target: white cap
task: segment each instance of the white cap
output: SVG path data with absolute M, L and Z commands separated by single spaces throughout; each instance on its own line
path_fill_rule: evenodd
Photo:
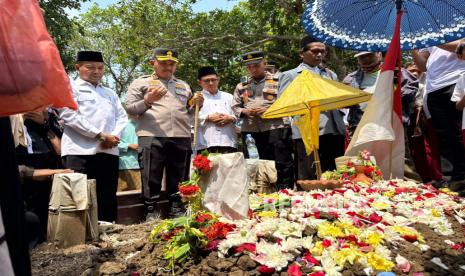
M 363 51 L 362 52 L 356 53 L 354 56 L 354 58 L 356 58 L 363 55 L 370 54 L 374 53 L 375 52 Z

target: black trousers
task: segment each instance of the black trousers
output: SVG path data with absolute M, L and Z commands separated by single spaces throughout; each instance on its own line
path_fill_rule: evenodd
M 461 180 L 465 179 L 465 150 L 463 142 L 461 127 L 462 115 L 462 111 L 458 111 L 455 106 L 455 103 L 450 100 L 456 85 L 451 85 L 428 94 L 427 100 L 428 108 L 431 114 L 434 132 L 436 131 L 439 142 L 440 153 L 442 158 L 446 159 L 452 165 L 451 180 Z M 443 167 L 443 174 L 447 174 L 449 172 L 445 172 Z
M 119 168 L 119 156 L 103 153 L 98 153 L 94 155 L 70 155 L 64 157 L 65 167 L 73 170 L 76 172 L 87 174 L 88 179 L 95 179 L 96 181 L 97 200 L 98 208 L 98 220 L 107 221 L 111 222 L 116 221 L 117 215 L 117 199 L 116 195 L 118 182 Z
M 159 201 L 165 200 L 174 201 L 179 201 L 178 188 L 179 183 L 188 179 L 189 163 L 191 155 L 191 138 L 150 137 L 139 137 L 138 141 L 141 148 L 140 161 L 142 169 L 141 172 L 142 177 L 143 195 L 144 199 L 148 205 L 152 205 Z M 166 191 L 161 191 L 163 175 L 166 169 Z
M 25 214 L 23 201 L 21 191 L 21 187 L 13 139 L 9 117 L 0 117 L 0 173 L 1 177 L 0 182 L 0 204 L 5 231 L 6 242 L 8 246 L 9 253 L 14 272 L 16 276 L 31 275 L 31 271 L 27 240 L 28 232 L 31 230 L 26 228 L 25 221 Z M 5 241 L 2 241 L 4 237 L 0 237 L 0 243 Z
M 52 180 L 44 180 L 38 181 L 30 179 L 25 179 L 23 182 L 23 198 L 26 204 L 26 211 L 34 213 L 38 218 L 40 233 L 38 240 L 39 243 L 45 241 L 47 234 L 48 212 L 48 208 L 52 184 Z M 18 154 L 18 149 L 23 147 L 17 146 L 16 151 L 19 165 L 23 165 L 31 167 L 35 169 L 57 169 L 57 161 L 55 156 L 51 153 L 33 154 L 27 154 L 27 148 L 26 150 L 26 154 Z M 32 217 L 29 213 L 27 217 Z
M 255 141 L 260 159 L 267 160 L 275 160 L 275 167 L 277 171 L 277 189 L 290 188 L 294 188 L 294 166 L 292 154 L 293 150 L 292 145 L 292 132 L 290 127 L 286 127 L 263 132 L 242 132 L 242 138 L 243 144 L 246 145 L 245 140 L 247 134 L 251 134 Z M 244 146 L 244 156 L 248 158 L 247 146 Z
M 222 154 L 233 153 L 238 151 L 237 149 L 232 147 L 218 146 L 214 146 L 206 149 L 209 153 L 218 153 Z M 202 150 L 198 151 L 201 152 Z
M 322 171 L 332 170 L 336 169 L 335 158 L 344 155 L 344 148 L 345 136 L 341 135 L 333 135 L 329 134 L 327 135 L 323 135 L 319 137 L 319 154 Z M 317 179 L 316 168 L 314 165 L 314 157 L 313 153 L 307 156 L 304 144 L 302 139 L 296 139 L 294 142 L 294 156 L 296 171 L 296 178 L 299 180 L 304 180 Z

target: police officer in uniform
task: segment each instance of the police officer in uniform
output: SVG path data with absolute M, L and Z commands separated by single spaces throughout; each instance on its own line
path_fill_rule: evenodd
M 271 74 L 265 71 L 267 64 L 264 53 L 260 51 L 253 51 L 243 55 L 243 63 L 246 67 L 250 76 L 236 86 L 233 99 L 233 110 L 238 118 L 242 118 L 243 122 L 241 127 L 243 143 L 245 144 L 245 138 L 247 134 L 251 134 L 256 143 L 260 159 L 270 160 L 274 160 L 278 178 L 277 181 L 277 189 L 288 188 L 293 188 L 294 184 L 294 170 L 293 168 L 291 130 L 289 122 L 287 118 L 272 119 L 263 119 L 261 116 L 275 101 L 277 97 L 277 79 Z M 244 155 L 248 158 L 248 154 L 245 148 Z
M 172 49 L 162 48 L 155 48 L 153 58 L 149 61 L 154 70 L 154 74 L 142 76 L 132 82 L 127 92 L 126 109 L 128 113 L 139 117 L 136 131 L 141 149 L 141 155 L 143 194 L 146 206 L 147 218 L 154 216 L 165 218 L 172 215 L 175 210 L 179 212 L 180 200 L 178 194 L 178 184 L 188 178 L 185 172 L 191 153 L 191 123 L 195 104 L 202 106 L 204 97 L 199 93 L 193 94 L 188 84 L 174 76 L 178 59 L 178 53 Z M 165 173 L 166 187 L 162 187 L 162 180 Z
M 103 58 L 101 52 L 87 51 L 79 51 L 75 67 L 79 74 L 78 78 L 72 83 L 73 95 L 79 106 L 77 111 L 65 108 L 60 111 L 60 115 L 64 122 L 64 132 L 62 138 L 62 151 L 65 167 L 81 173 L 87 174 L 88 179 L 96 179 L 98 211 L 98 219 L 111 222 L 116 221 L 117 215 L 117 200 L 116 195 L 119 170 L 119 152 L 118 148 L 119 138 L 127 123 L 127 116 L 116 93 L 112 90 L 99 84 L 103 76 L 104 68 Z

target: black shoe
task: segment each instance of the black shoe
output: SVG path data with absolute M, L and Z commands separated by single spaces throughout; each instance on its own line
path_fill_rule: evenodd
M 177 202 L 173 202 L 171 203 L 171 207 L 169 215 L 169 217 L 174 218 L 181 217 L 186 215 L 186 210 L 182 202 L 178 201 Z
M 160 218 L 162 219 L 166 219 L 170 217 L 170 208 L 171 204 L 170 204 L 169 200 L 163 200 L 158 202 L 157 201 L 156 207 L 157 205 L 156 212 L 158 212 L 160 214 Z
M 441 180 L 433 180 L 427 183 L 430 184 L 437 189 L 440 189 L 448 186 L 448 182 L 444 179 L 439 179 Z
M 455 180 L 453 181 L 449 181 L 448 186 L 448 187 L 451 191 L 458 192 L 465 191 L 465 180 Z

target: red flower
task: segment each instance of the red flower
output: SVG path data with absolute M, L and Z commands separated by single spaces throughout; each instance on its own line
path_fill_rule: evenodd
M 253 243 L 245 243 L 235 248 L 235 253 L 242 253 L 243 251 L 247 251 L 251 253 L 255 253 L 256 251 L 256 245 Z
M 369 166 L 365 168 L 364 173 L 369 176 L 370 175 L 371 175 L 374 170 L 375 172 L 375 169 L 373 167 Z
M 320 271 L 316 272 L 314 272 L 307 275 L 309 276 L 325 276 L 325 273 Z
M 179 191 L 181 195 L 181 197 L 186 198 L 192 197 L 196 195 L 200 190 L 200 187 L 196 185 L 182 185 L 184 186 L 179 186 Z
M 294 263 L 288 267 L 287 274 L 290 276 L 302 276 L 302 273 L 301 268 L 299 264 Z
M 193 163 L 194 167 L 202 173 L 203 173 L 207 172 L 211 170 L 211 161 L 206 157 L 200 154 L 199 154 L 194 158 Z
M 172 230 L 168 233 L 164 234 L 162 234 L 161 238 L 164 240 L 168 241 L 169 240 L 173 237 L 177 235 L 178 233 L 182 231 L 182 228 L 176 228 Z
M 432 193 L 426 193 L 422 195 L 425 196 L 427 198 L 431 198 L 436 197 L 436 195 Z
M 374 223 L 377 223 L 381 221 L 382 221 L 382 217 L 378 215 L 375 213 L 374 213 L 370 215 L 368 219 L 370 219 L 368 220 Z
M 262 274 L 271 274 L 275 272 L 275 269 L 273 268 L 271 268 L 265 265 L 261 265 L 258 267 L 258 271 Z
M 211 214 L 205 213 L 204 214 L 200 214 L 196 217 L 196 221 L 200 223 L 204 223 L 214 218 Z
M 209 241 L 211 241 L 217 239 L 224 239 L 228 233 L 232 231 L 235 227 L 235 225 L 220 222 L 216 222 L 209 227 L 200 228 L 200 231 L 206 235 Z
M 220 239 L 216 239 L 216 240 L 211 241 L 205 246 L 204 250 L 208 251 L 212 251 L 217 249 L 218 248 L 218 244 L 219 244 L 221 240 Z
M 282 189 L 278 192 L 280 193 L 287 194 L 285 195 L 290 195 L 289 191 L 285 189 Z
M 322 242 L 323 247 L 326 248 L 330 246 L 332 245 L 330 244 L 332 244 L 330 240 L 324 239 Z
M 402 237 L 407 241 L 412 242 L 412 243 L 416 241 L 417 241 L 417 236 L 415 235 L 403 235 Z
M 249 208 L 248 213 L 248 218 L 251 219 L 254 217 L 254 213 L 252 209 Z
M 311 196 L 315 199 L 322 199 L 324 196 L 322 194 L 314 193 L 316 194 L 311 194 Z
M 303 259 L 312 264 L 316 266 L 319 265 L 319 261 L 315 258 L 308 252 L 304 254 Z

